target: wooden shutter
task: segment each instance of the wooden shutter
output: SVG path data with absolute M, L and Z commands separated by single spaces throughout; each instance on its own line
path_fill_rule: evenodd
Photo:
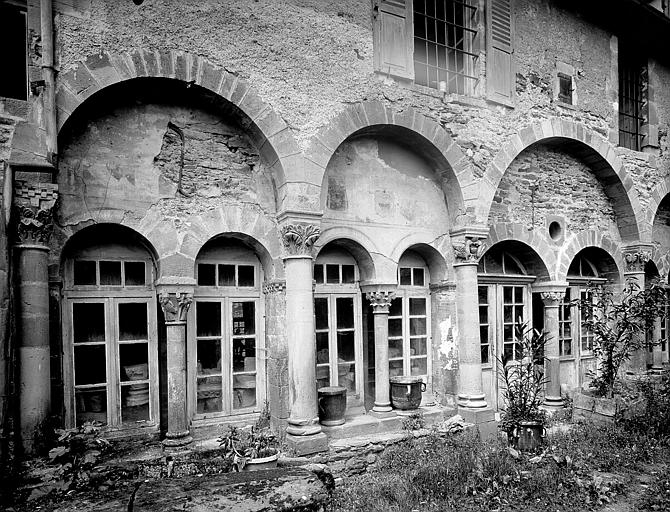
M 512 104 L 514 96 L 514 88 L 515 80 L 513 62 L 513 24 L 511 0 L 487 0 L 486 20 L 487 30 L 487 46 L 486 65 L 487 95 L 488 99 L 506 104 Z
M 408 79 L 414 79 L 413 56 L 413 17 L 412 0 L 374 0 L 373 15 L 374 49 L 374 63 L 375 71 L 385 74 Z

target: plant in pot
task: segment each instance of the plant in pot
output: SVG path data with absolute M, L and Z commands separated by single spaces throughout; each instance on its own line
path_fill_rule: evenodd
M 575 395 L 574 404 L 575 416 L 601 421 L 611 421 L 616 413 L 624 407 L 623 400 L 618 397 L 616 391 L 619 385 L 621 370 L 636 351 L 642 350 L 646 351 L 648 346 L 660 344 L 662 339 L 654 339 L 654 323 L 658 320 L 663 321 L 669 305 L 667 290 L 663 285 L 653 282 L 643 289 L 635 281 L 629 281 L 620 293 L 615 293 L 612 289 L 589 285 L 586 296 L 571 302 L 580 309 L 585 326 L 594 337 L 593 350 L 598 362 L 596 374 L 590 382 L 590 390 Z
M 516 330 L 514 350 L 505 350 L 503 357 L 496 358 L 499 369 L 499 377 L 501 381 L 501 392 L 504 403 L 504 409 L 501 414 L 500 428 L 507 433 L 510 444 L 520 450 L 533 451 L 541 445 L 545 436 L 546 413 L 541 407 L 543 400 L 546 381 L 544 374 L 544 348 L 547 341 L 546 334 L 521 324 Z
M 251 471 L 276 467 L 279 453 L 279 443 L 277 438 L 270 428 L 254 425 L 249 430 L 228 425 L 228 430 L 218 439 L 219 445 L 223 452 L 223 457 L 229 460 L 236 471 Z

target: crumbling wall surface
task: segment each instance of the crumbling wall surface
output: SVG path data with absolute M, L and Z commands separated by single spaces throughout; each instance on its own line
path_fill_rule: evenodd
M 566 229 L 574 234 L 591 229 L 607 233 L 615 241 L 619 239 L 614 210 L 601 184 L 586 165 L 564 151 L 537 144 L 523 151 L 512 163 L 502 179 L 494 197 L 488 223 L 511 222 L 542 230 L 547 225 L 546 220 L 547 215 L 558 215 L 566 217 Z
M 659 158 L 657 164 L 659 171 L 658 178 L 662 179 L 670 176 L 670 86 L 670 67 L 661 64 L 656 62 L 650 62 L 650 77 L 649 75 L 650 86 L 653 90 L 653 100 L 658 118 Z

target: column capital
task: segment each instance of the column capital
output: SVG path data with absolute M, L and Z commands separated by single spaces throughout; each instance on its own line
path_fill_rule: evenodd
M 543 302 L 546 307 L 557 307 L 565 295 L 566 290 L 568 286 L 568 282 L 542 282 L 532 286 L 532 291 L 539 293 Z
M 53 211 L 58 199 L 58 185 L 50 183 L 40 183 L 18 180 L 14 184 L 14 221 L 15 241 L 17 245 L 38 245 L 45 246 L 49 241 L 53 227 Z
M 314 224 L 296 223 L 288 223 L 281 226 L 280 231 L 282 244 L 288 256 L 300 256 L 311 257 L 313 246 L 319 237 L 321 233 L 320 227 Z
M 270 281 L 265 281 L 262 288 L 264 295 L 273 294 L 277 294 L 284 293 L 286 289 L 286 280 L 272 280 Z
M 185 291 L 171 290 L 165 286 L 158 294 L 158 299 L 164 314 L 166 324 L 185 323 L 187 314 L 193 300 L 193 295 L 192 291 Z
M 653 246 L 646 244 L 636 244 L 627 246 L 622 249 L 625 268 L 624 273 L 643 273 L 646 264 L 651 258 Z
M 374 313 L 388 313 L 392 301 L 396 295 L 396 289 L 378 289 L 376 290 L 366 291 L 366 297 L 371 304 Z
M 488 235 L 488 229 L 483 226 L 473 226 L 455 229 L 450 232 L 452 246 L 454 253 L 454 265 L 464 264 L 477 265 L 486 248 L 484 241 Z

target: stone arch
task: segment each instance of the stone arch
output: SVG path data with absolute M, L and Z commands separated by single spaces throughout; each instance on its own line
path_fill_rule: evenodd
M 575 256 L 584 249 L 591 247 L 601 249 L 611 256 L 617 267 L 619 281 L 623 281 L 623 255 L 619 246 L 609 238 L 605 236 L 600 232 L 595 230 L 588 230 L 580 233 L 572 238 L 569 242 L 559 253 L 556 269 L 555 280 L 563 282 L 567 279 L 568 269 Z
M 320 253 L 323 248 L 332 243 L 347 250 L 354 258 L 357 262 L 360 274 L 361 283 L 365 284 L 376 281 L 376 270 L 379 264 L 374 255 L 380 254 L 373 241 L 360 231 L 346 227 L 334 227 L 324 231 L 319 238 L 315 246 L 314 259 Z
M 657 269 L 662 283 L 670 284 L 670 252 L 666 251 L 662 251 L 659 247 L 655 247 L 652 252 L 651 260 L 656 264 Z
M 487 168 L 480 184 L 477 215 L 480 222 L 487 222 L 494 195 L 506 171 L 515 158 L 525 149 L 538 142 L 554 143 L 560 145 L 585 162 L 600 181 L 613 204 L 621 237 L 625 241 L 637 241 L 644 230 L 643 211 L 632 179 L 614 148 L 606 139 L 586 128 L 581 124 L 558 118 L 552 118 L 523 128 L 503 145 Z
M 430 239 L 430 236 L 426 234 L 412 234 L 405 237 L 398 242 L 394 248 L 390 258 L 394 264 L 395 279 L 397 275 L 398 264 L 402 256 L 406 251 L 411 250 L 416 252 L 423 257 L 427 264 L 430 272 L 430 284 L 435 284 L 447 281 L 452 278 L 452 268 L 453 260 L 449 259 L 451 248 L 451 243 L 448 237 L 441 239 Z M 439 243 L 441 240 L 446 246 Z
M 659 208 L 664 199 L 670 194 L 670 175 L 667 176 L 655 186 L 650 196 L 650 201 L 647 208 L 646 222 L 644 235 L 645 237 L 643 241 L 651 241 L 653 226 Z
M 342 143 L 353 135 L 366 132 L 373 133 L 395 132 L 415 139 L 423 155 L 433 162 L 441 179 L 450 185 L 443 187 L 452 223 L 457 220 L 464 221 L 463 217 L 467 214 L 474 214 L 474 208 L 477 199 L 478 187 L 469 161 L 459 147 L 451 138 L 445 129 L 437 123 L 411 108 L 397 111 L 378 101 L 368 101 L 349 105 L 325 127 L 312 137 L 305 151 L 305 156 L 313 169 L 314 175 L 310 182 L 321 185 L 328 164 L 336 150 Z
M 539 235 L 535 230 L 528 230 L 525 226 L 515 223 L 498 223 L 491 226 L 489 230 L 489 235 L 486 243 L 487 249 L 501 242 L 508 241 L 514 241 L 523 243 L 534 251 L 544 265 L 546 269 L 550 279 L 554 279 L 553 270 L 556 266 L 556 257 L 555 252 L 549 245 L 544 237 Z
M 80 105 L 93 95 L 112 85 L 138 78 L 166 78 L 183 82 L 188 86 L 195 84 L 229 102 L 242 112 L 246 118 L 245 126 L 257 148 L 272 172 L 279 196 L 278 209 L 283 205 L 281 199 L 291 200 L 288 184 L 293 182 L 304 183 L 304 163 L 301 152 L 290 128 L 268 103 L 264 101 L 245 79 L 218 66 L 200 56 L 178 51 L 135 50 L 130 52 L 112 53 L 103 52 L 90 55 L 60 76 L 56 94 L 57 119 L 59 132 Z

